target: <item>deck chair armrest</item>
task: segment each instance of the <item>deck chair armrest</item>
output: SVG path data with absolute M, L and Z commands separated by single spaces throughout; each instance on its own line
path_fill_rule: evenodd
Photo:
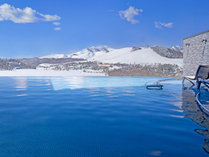
M 192 80 L 196 80 L 196 77 L 194 76 L 185 76 L 182 78 L 189 80 L 187 79 Z
M 183 85 L 185 80 L 185 79 L 189 81 L 192 85 L 196 85 L 194 84 L 196 83 L 192 82 L 196 80 L 196 77 L 194 76 L 184 76 L 183 79 Z

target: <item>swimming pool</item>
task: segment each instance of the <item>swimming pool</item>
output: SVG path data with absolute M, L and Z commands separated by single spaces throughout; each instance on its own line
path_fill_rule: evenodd
M 190 90 L 182 90 L 181 81 L 167 82 L 164 86 L 164 90 L 146 90 L 144 84 L 149 81 L 155 81 L 160 78 L 138 77 L 70 77 L 66 78 L 62 77 L 1 77 L 0 83 L 0 157 L 15 157 L 19 156 L 24 157 L 55 157 L 59 156 L 66 157 L 128 157 L 151 156 L 207 156 L 209 144 L 209 132 L 208 134 L 209 123 L 206 116 L 201 112 L 195 102 L 194 93 Z

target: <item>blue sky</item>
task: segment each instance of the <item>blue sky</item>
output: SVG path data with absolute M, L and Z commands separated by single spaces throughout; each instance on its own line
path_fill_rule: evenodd
M 163 46 L 182 45 L 182 39 L 186 37 L 209 29 L 209 0 L 0 0 L 0 57 L 28 57 L 39 56 L 56 53 L 70 53 L 90 46 L 105 45 L 115 48 L 130 46 L 136 46 L 159 45 Z

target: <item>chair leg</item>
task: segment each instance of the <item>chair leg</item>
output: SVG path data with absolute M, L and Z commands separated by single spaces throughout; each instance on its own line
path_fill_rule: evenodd
M 184 85 L 185 77 L 183 77 L 182 82 L 183 86 Z
M 201 83 L 201 81 L 197 81 L 197 89 L 200 89 Z

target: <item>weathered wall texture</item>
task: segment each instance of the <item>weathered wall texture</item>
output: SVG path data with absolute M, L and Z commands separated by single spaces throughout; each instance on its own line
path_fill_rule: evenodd
M 199 65 L 209 65 L 209 30 L 190 37 L 184 39 L 184 50 L 183 59 L 184 57 L 183 64 L 183 70 L 184 68 L 183 75 L 186 76 L 190 76 L 195 75 L 197 69 Z

